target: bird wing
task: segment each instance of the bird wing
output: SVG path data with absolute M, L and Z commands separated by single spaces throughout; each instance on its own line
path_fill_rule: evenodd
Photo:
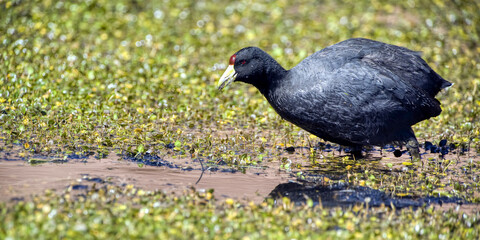
M 376 41 L 362 38 L 349 39 L 328 47 L 315 53 L 311 57 L 315 61 L 327 59 L 331 61 L 327 67 L 337 68 L 341 65 L 349 62 L 353 59 L 361 59 L 366 62 L 369 62 L 381 69 L 385 69 L 393 73 L 404 81 L 408 82 L 412 85 L 421 89 L 433 97 L 442 89 L 452 85 L 440 76 L 432 69 L 428 65 L 421 57 L 421 53 L 405 48 Z

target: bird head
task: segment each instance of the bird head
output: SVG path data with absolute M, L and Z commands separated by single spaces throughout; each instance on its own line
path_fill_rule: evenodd
M 269 75 L 269 70 L 274 70 L 280 66 L 272 57 L 262 50 L 256 47 L 248 47 L 242 49 L 230 57 L 229 65 L 221 77 L 218 83 L 218 89 L 221 90 L 233 82 L 238 81 L 249 83 L 260 89 L 267 85 L 270 80 Z

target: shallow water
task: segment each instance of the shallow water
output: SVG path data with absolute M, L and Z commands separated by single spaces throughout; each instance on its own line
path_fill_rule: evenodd
M 218 199 L 231 198 L 246 202 L 251 201 L 258 203 L 263 201 L 267 198 L 280 199 L 284 196 L 299 204 L 304 203 L 308 197 L 316 204 L 325 207 L 348 207 L 367 203 L 371 206 L 389 206 L 397 208 L 412 207 L 416 208 L 432 205 L 442 208 L 455 208 L 467 211 L 478 209 L 477 205 L 473 205 L 462 199 L 436 196 L 418 197 L 399 197 L 367 187 L 325 184 L 321 179 L 326 178 L 335 180 L 348 178 L 344 167 L 354 164 L 372 165 L 376 168 L 388 172 L 402 171 L 402 163 L 411 161 L 409 155 L 404 153 L 399 157 L 394 157 L 393 148 L 389 147 L 383 149 L 375 148 L 369 151 L 365 159 L 357 161 L 351 160 L 345 161 L 345 153 L 334 147 L 323 146 L 322 154 L 329 154 L 335 152 L 336 157 L 325 162 L 320 161 L 314 167 L 308 159 L 309 148 L 299 147 L 286 150 L 279 148 L 281 158 L 286 158 L 294 164 L 302 165 L 304 180 L 299 180 L 296 176 L 297 170 L 280 169 L 281 160 L 264 161 L 261 167 L 250 167 L 243 173 L 237 170 L 215 166 L 205 166 L 203 176 L 199 159 L 183 158 L 169 158 L 149 157 L 140 159 L 132 156 L 110 154 L 101 160 L 94 157 L 75 157 L 64 159 L 55 159 L 44 157 L 39 157 L 29 163 L 15 154 L 14 150 L 0 152 L 0 201 L 13 202 L 27 199 L 46 190 L 62 191 L 68 188 L 79 191 L 85 191 L 92 184 L 134 185 L 145 190 L 160 190 L 174 194 L 180 194 L 192 187 L 199 191 L 214 190 L 214 196 Z M 479 154 L 457 149 L 449 149 L 443 153 L 430 151 L 432 146 L 427 145 L 430 149 L 422 149 L 422 157 L 426 161 L 437 161 L 443 157 L 453 158 L 457 159 L 456 168 L 461 168 L 471 162 L 479 162 Z M 386 167 L 390 164 L 396 167 Z M 202 174 L 200 181 L 196 183 Z
M 47 189 L 62 190 L 70 186 L 79 186 L 100 183 L 116 184 L 120 185 L 131 184 L 146 190 L 163 190 L 167 192 L 174 192 L 181 193 L 186 189 L 193 186 L 199 191 L 214 189 L 216 198 L 226 198 L 247 199 L 260 203 L 276 185 L 292 179 L 288 174 L 273 170 L 254 170 L 248 171 L 244 174 L 239 172 L 233 173 L 218 171 L 213 172 L 209 171 L 204 172 L 200 182 L 195 185 L 201 174 L 202 170 L 193 170 L 187 171 L 175 168 L 146 166 L 140 167 L 135 163 L 124 160 L 113 154 L 106 158 L 102 159 L 89 158 L 83 161 L 76 160 L 63 163 L 46 163 L 33 166 L 23 161 L 8 161 L 0 160 L 0 201 L 19 200 L 27 198 L 33 195 L 42 193 Z

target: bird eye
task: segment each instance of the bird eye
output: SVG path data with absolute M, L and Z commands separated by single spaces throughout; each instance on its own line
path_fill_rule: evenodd
M 241 62 L 242 65 L 246 64 L 246 62 L 247 61 L 243 60 Z

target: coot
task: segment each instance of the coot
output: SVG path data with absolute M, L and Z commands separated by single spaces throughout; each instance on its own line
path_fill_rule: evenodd
M 234 81 L 239 81 L 251 84 L 257 88 L 281 117 L 325 140 L 351 147 L 354 157 L 361 157 L 361 150 L 363 145 L 374 145 L 381 146 L 391 143 L 406 146 L 413 159 L 420 159 L 417 140 L 411 126 L 428 118 L 438 116 L 441 112 L 440 102 L 434 97 L 440 90 L 452 85 L 432 70 L 422 58 L 420 53 L 401 47 L 363 38 L 355 38 L 346 40 L 323 49 L 306 58 L 292 69 L 286 70 L 264 51 L 255 47 L 244 48 L 231 56 L 228 68 L 219 80 L 219 90 Z

